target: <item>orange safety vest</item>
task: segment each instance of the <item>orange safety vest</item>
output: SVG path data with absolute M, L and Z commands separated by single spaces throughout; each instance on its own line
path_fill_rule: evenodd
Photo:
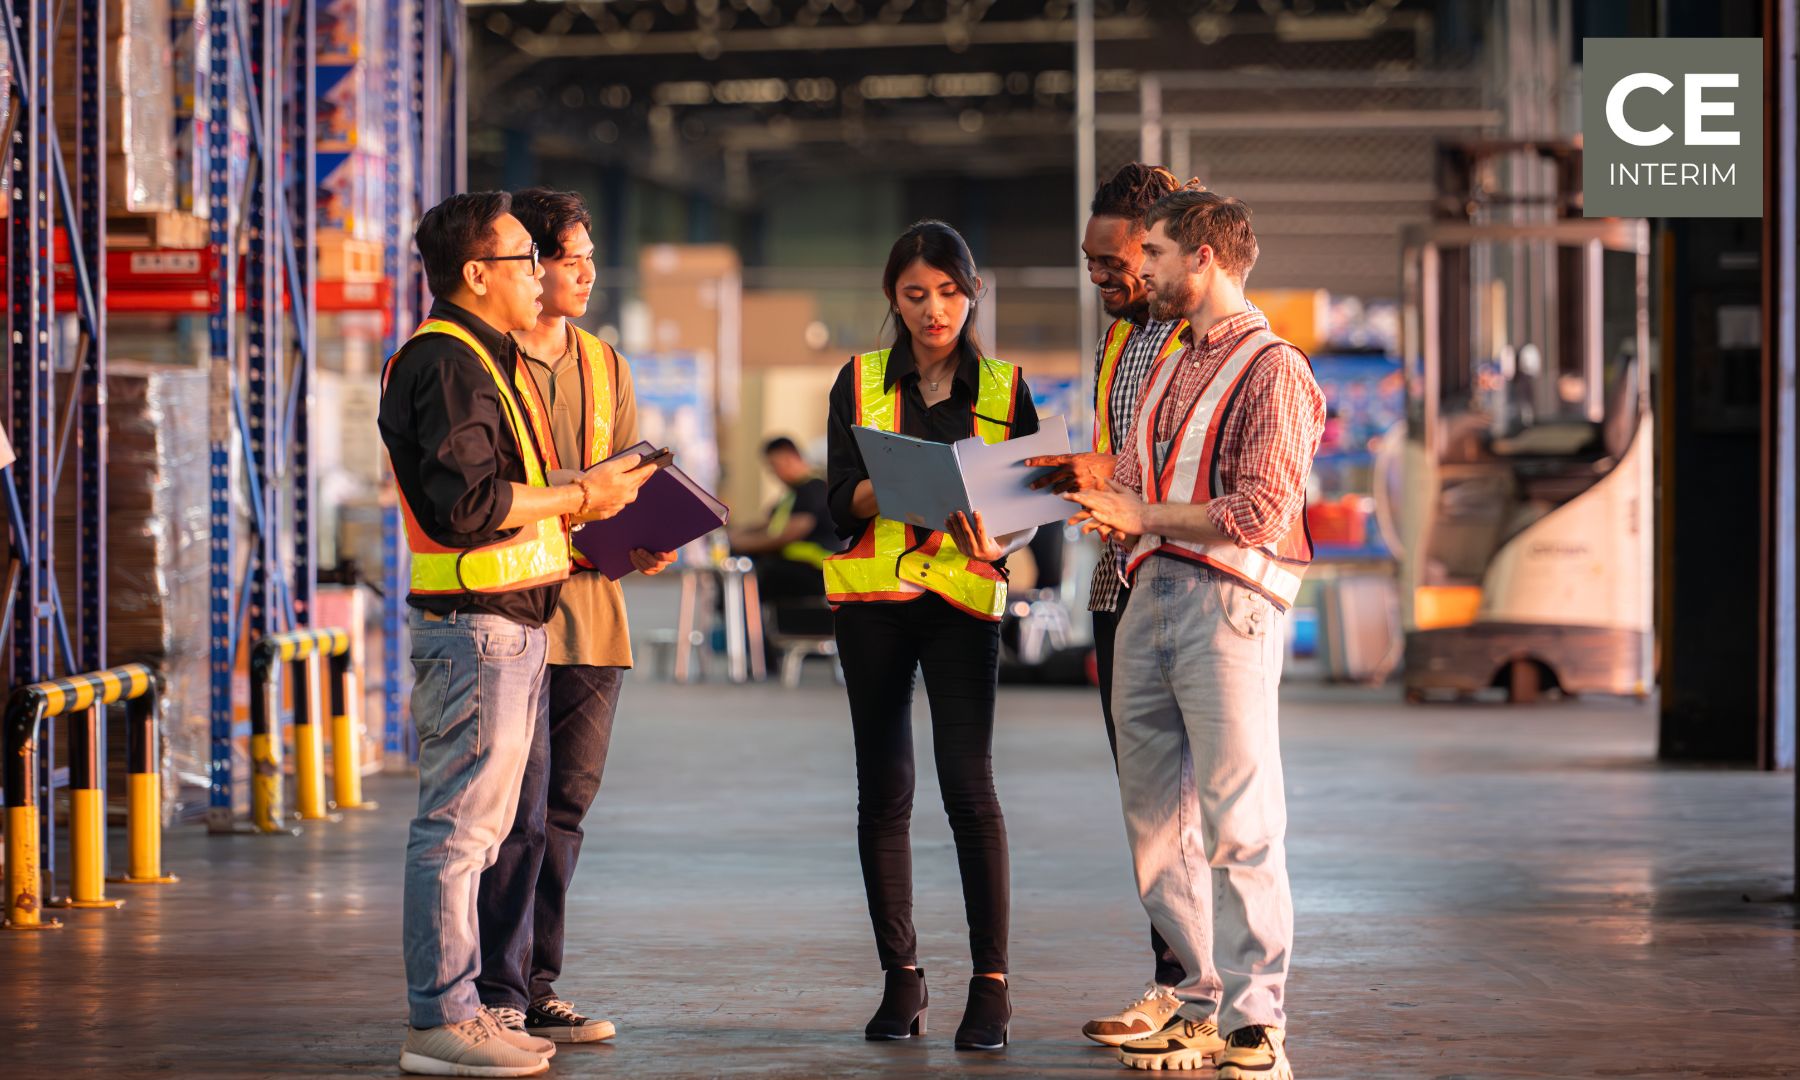
M 411 560 L 411 591 L 416 594 L 503 593 L 543 586 L 567 579 L 570 561 L 566 522 L 560 517 L 546 518 L 519 529 L 514 536 L 475 548 L 451 548 L 435 542 L 424 531 L 401 489 L 400 502 Z M 546 473 L 529 430 L 521 400 L 529 400 L 530 376 L 516 369 L 514 385 L 509 385 L 496 361 L 468 330 L 453 322 L 428 318 L 412 335 L 413 339 L 429 334 L 445 334 L 470 348 L 496 385 L 507 424 L 520 450 L 529 485 L 547 487 Z M 381 385 L 384 393 L 398 352 L 385 363 Z
M 1120 360 L 1131 337 L 1142 329 L 1127 319 L 1119 318 L 1112 323 L 1108 330 L 1096 379 L 1094 451 L 1098 453 L 1114 454 L 1115 433 L 1111 430 L 1111 406 Z M 1152 372 L 1168 358 L 1181 350 L 1181 335 L 1188 325 L 1185 319 L 1177 322 L 1168 335 L 1152 366 Z
M 990 563 L 967 558 L 945 532 L 919 529 L 892 519 L 877 517 L 866 526 L 853 548 L 823 560 L 827 599 L 834 607 L 844 603 L 879 601 L 911 601 L 929 590 L 970 615 L 997 622 L 1004 611 L 1007 592 L 1004 574 Z M 978 376 L 973 433 L 989 445 L 1009 438 L 1019 368 L 999 360 L 983 358 Z M 891 432 L 899 432 L 901 407 L 898 383 L 888 388 L 886 373 L 890 349 L 860 355 L 852 360 L 857 394 L 857 424 Z
M 1156 456 L 1156 416 L 1180 366 L 1166 363 L 1156 370 L 1147 389 L 1133 439 L 1143 470 L 1146 501 L 1157 503 L 1197 503 L 1222 496 L 1217 446 L 1241 384 L 1261 356 L 1286 342 L 1264 326 L 1242 336 L 1191 407 L 1191 411 L 1163 460 Z M 1133 575 L 1146 558 L 1159 553 L 1188 559 L 1230 574 L 1262 592 L 1285 608 L 1292 606 L 1314 552 L 1303 512 L 1278 541 L 1266 547 L 1248 547 L 1229 542 L 1209 543 L 1143 535 L 1131 553 L 1127 571 Z
M 584 470 L 592 467 L 611 455 L 615 394 L 611 372 L 615 354 L 611 346 L 577 326 L 575 330 L 580 366 L 583 412 L 582 440 L 583 460 L 566 466 Z M 549 404 L 541 397 L 536 380 L 521 369 L 525 408 L 551 471 L 565 467 L 559 461 L 549 422 Z M 585 569 L 593 569 L 592 563 L 577 549 L 571 547 L 570 556 L 575 564 Z

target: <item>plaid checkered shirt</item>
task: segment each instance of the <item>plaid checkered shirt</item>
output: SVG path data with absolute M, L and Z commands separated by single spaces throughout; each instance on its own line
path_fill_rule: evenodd
M 1138 327 L 1128 340 L 1116 366 L 1114 383 L 1109 403 L 1110 430 L 1115 433 L 1114 450 L 1128 446 L 1139 401 L 1155 362 L 1169 335 L 1182 320 L 1178 318 L 1163 322 L 1152 320 Z M 1092 578 L 1088 610 L 1115 612 L 1119 605 L 1124 554 L 1111 545 L 1103 545 L 1103 551 Z M 1102 335 L 1095 356 L 1097 396 L 1098 378 L 1107 339 Z
M 1326 400 L 1302 351 L 1284 344 L 1260 358 L 1247 375 L 1219 439 L 1219 474 L 1224 494 L 1207 502 L 1207 515 L 1215 527 L 1240 545 L 1258 547 L 1276 543 L 1295 523 L 1304 508 L 1306 481 L 1326 423 Z M 1221 320 L 1196 341 L 1188 330 L 1185 350 L 1166 362 L 1180 365 L 1156 417 L 1155 441 L 1162 447 L 1176 438 L 1192 404 L 1229 356 L 1231 345 L 1247 332 L 1269 325 L 1262 312 L 1251 310 Z M 1114 481 L 1142 494 L 1144 466 L 1132 441 L 1117 458 Z

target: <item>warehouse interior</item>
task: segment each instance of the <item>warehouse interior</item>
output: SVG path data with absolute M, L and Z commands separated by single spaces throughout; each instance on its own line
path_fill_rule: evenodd
M 1246 295 L 1309 358 L 1330 410 L 1304 513 L 1317 554 L 1288 623 L 1281 711 L 1297 933 L 1290 1051 L 1301 1076 L 1791 1075 L 1800 992 L 1795 769 L 1800 693 L 1800 358 L 1796 354 L 1796 0 L 4 0 L 10 36 L 0 47 L 9 401 L 0 460 L 6 491 L 5 918 L 0 959 L 19 1001 L 0 1022 L 0 1073 L 13 1075 L 387 1076 L 407 1022 L 399 943 L 402 856 L 418 788 L 403 516 L 377 425 L 383 366 L 432 306 L 412 234 L 422 213 L 452 193 L 547 186 L 579 194 L 591 212 L 597 281 L 582 326 L 629 358 L 642 433 L 747 523 L 765 519 L 784 491 L 762 449 L 781 435 L 824 470 L 828 392 L 847 358 L 888 341 L 880 269 L 895 235 L 929 217 L 964 234 L 986 287 L 975 318 L 992 352 L 1026 371 L 1039 413 L 1090 431 L 1103 317 L 1079 248 L 1094 190 L 1125 163 L 1150 161 L 1252 205 L 1261 253 Z M 1012 563 L 993 767 L 1011 826 L 1015 1021 L 1006 1052 L 973 1061 L 940 1038 L 878 1045 L 860 1035 L 881 983 L 857 869 L 851 730 L 832 635 L 790 630 L 722 531 L 690 544 L 669 573 L 624 578 L 633 661 L 571 905 L 566 988 L 619 1020 L 617 1040 L 561 1050 L 551 1072 L 576 1076 L 1088 1076 L 1121 1068 L 1079 1025 L 1139 991 L 1150 966 L 1094 680 L 1088 587 L 1102 547 L 1075 528 L 1049 527 Z M 1764 216 L 1587 219 L 1580 208 L 1585 38 L 1761 38 Z M 959 979 L 963 907 L 936 780 L 922 765 L 913 840 L 923 964 Z

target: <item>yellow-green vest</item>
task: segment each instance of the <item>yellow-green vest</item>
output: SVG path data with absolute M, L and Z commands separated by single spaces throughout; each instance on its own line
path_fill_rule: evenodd
M 521 369 L 521 397 L 547 459 L 549 470 L 565 468 L 586 470 L 611 456 L 616 394 L 611 375 L 613 350 L 604 341 L 576 326 L 575 331 L 580 364 L 583 409 L 582 436 L 583 460 L 565 465 L 559 461 L 549 420 L 549 403 L 539 396 L 537 382 Z M 571 557 L 576 565 L 589 569 L 593 566 L 579 550 L 571 548 Z
M 1096 382 L 1094 452 L 1106 454 L 1115 453 L 1115 442 L 1121 435 L 1112 431 L 1111 408 L 1119 362 L 1130 338 L 1142 328 L 1127 319 L 1119 318 L 1112 323 L 1106 336 Z M 1181 336 L 1188 323 L 1182 319 L 1172 328 L 1152 366 L 1152 373 L 1164 361 L 1183 347 Z
M 513 537 L 476 548 L 452 548 L 437 543 L 427 535 L 401 491 L 400 501 L 411 558 L 411 591 L 416 594 L 501 593 L 538 587 L 567 579 L 571 567 L 566 520 L 556 516 L 521 527 Z M 496 385 L 506 423 L 518 446 L 530 486 L 547 487 L 546 473 L 527 425 L 526 401 L 531 401 L 530 376 L 520 368 L 515 371 L 514 385 L 510 385 L 495 360 L 468 330 L 447 320 L 426 320 L 411 337 L 443 333 L 471 349 Z M 384 392 L 395 357 L 389 357 L 383 377 Z
M 823 569 L 824 561 L 833 553 L 824 546 L 809 540 L 800 540 L 784 544 L 779 550 L 779 555 L 782 559 Z M 767 532 L 772 536 L 779 536 L 786 528 L 797 504 L 797 492 L 790 489 L 779 500 L 769 518 Z
M 945 532 L 916 529 L 899 521 L 878 517 L 865 528 L 854 547 L 823 561 L 827 595 L 830 604 L 912 600 L 929 590 L 958 608 L 984 620 L 998 621 L 1004 611 L 1007 591 L 1004 574 L 990 563 L 967 558 Z M 984 357 L 979 368 L 972 433 L 991 445 L 1009 438 L 1019 368 L 999 360 Z M 860 355 L 854 359 L 857 400 L 856 424 L 891 432 L 899 432 L 901 403 L 898 381 L 890 389 L 886 377 L 889 349 Z

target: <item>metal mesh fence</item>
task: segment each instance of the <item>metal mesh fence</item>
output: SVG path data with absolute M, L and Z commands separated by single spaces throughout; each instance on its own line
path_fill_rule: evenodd
M 1127 162 L 1147 157 L 1252 205 L 1262 253 L 1252 281 L 1258 288 L 1320 288 L 1364 298 L 1392 298 L 1398 294 L 1399 228 L 1431 217 L 1438 142 L 1492 135 L 1504 121 L 1473 56 L 1447 57 L 1432 53 L 1428 22 L 1417 21 L 1354 41 L 1285 41 L 1233 37 L 1220 22 L 1221 37 L 1210 41 L 1204 12 L 1192 27 L 1204 55 L 1191 71 L 1142 73 L 1135 88 L 1101 93 L 1096 104 L 1096 184 Z

